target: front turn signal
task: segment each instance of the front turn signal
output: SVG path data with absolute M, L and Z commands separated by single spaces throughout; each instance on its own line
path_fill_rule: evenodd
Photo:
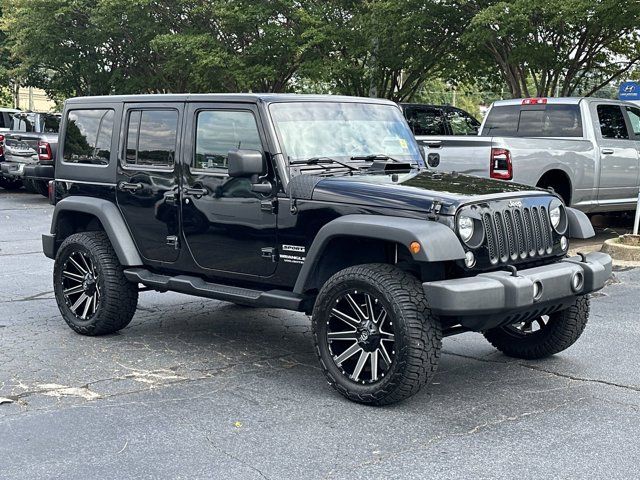
M 410 250 L 414 255 L 419 253 L 421 250 L 421 246 L 419 242 L 415 241 L 413 242 L 411 242 L 410 247 L 409 245 Z

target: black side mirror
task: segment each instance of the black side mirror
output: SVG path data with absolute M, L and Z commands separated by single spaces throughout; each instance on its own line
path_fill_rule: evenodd
M 263 175 L 266 173 L 265 162 L 261 152 L 253 150 L 245 150 L 239 149 L 229 151 L 228 156 L 228 175 L 231 177 L 251 177 Z

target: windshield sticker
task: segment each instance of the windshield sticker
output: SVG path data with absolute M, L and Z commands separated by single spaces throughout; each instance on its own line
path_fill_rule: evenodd
M 408 142 L 404 139 L 400 138 L 399 141 L 400 145 L 403 150 L 408 150 Z

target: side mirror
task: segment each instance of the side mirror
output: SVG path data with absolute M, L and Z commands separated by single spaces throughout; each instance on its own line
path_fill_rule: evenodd
M 239 149 L 229 151 L 228 156 L 228 175 L 231 177 L 250 177 L 259 176 L 266 173 L 265 162 L 261 152 L 253 150 L 245 150 Z

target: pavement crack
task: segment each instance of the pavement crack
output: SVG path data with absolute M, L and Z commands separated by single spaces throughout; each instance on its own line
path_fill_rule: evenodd
M 442 350 L 442 353 L 450 355 L 482 362 L 509 365 L 516 365 L 520 367 L 545 373 L 561 378 L 588 383 L 593 383 L 621 388 L 637 392 L 640 392 L 640 386 L 630 385 L 599 379 L 595 379 L 556 372 L 545 368 L 520 362 L 504 361 L 478 357 L 450 352 Z

